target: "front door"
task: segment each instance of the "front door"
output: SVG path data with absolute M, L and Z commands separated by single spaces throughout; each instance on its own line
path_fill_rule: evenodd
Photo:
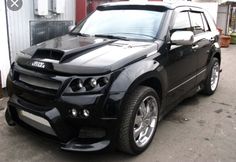
M 177 45 L 171 44 L 168 56 L 168 62 L 166 66 L 168 81 L 167 105 L 168 106 L 174 103 L 179 101 L 181 97 L 182 97 L 192 89 L 195 87 L 196 77 L 194 77 L 196 73 L 197 63 L 197 58 L 193 51 L 193 46 L 191 45 Z M 173 32 L 178 31 L 190 31 L 192 30 L 189 17 L 189 12 L 187 11 L 183 11 L 185 12 L 181 12 L 177 13 L 173 27 L 170 33 L 172 34 Z

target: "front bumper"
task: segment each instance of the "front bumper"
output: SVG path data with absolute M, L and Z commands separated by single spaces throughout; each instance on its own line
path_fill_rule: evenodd
M 65 150 L 74 151 L 96 151 L 101 150 L 109 146 L 115 137 L 116 133 L 117 123 L 117 118 L 94 118 L 82 119 L 72 118 L 56 107 L 48 107 L 36 105 L 27 101 L 26 101 L 15 95 L 12 95 L 8 103 L 8 107 L 6 111 L 6 119 L 9 125 L 14 125 L 15 123 L 26 127 L 56 139 L 61 142 L 61 149 Z M 45 122 L 47 120 L 48 124 Z M 22 118 L 22 114 L 24 115 Z
M 110 145 L 116 137 L 118 125 L 118 118 L 122 101 L 125 93 L 123 92 L 109 94 L 109 87 L 105 88 L 102 92 L 77 94 L 69 93 L 65 91 L 73 78 L 73 76 L 61 76 L 33 71 L 14 64 L 14 69 L 10 73 L 8 77 L 7 86 L 8 92 L 10 97 L 6 114 L 6 119 L 9 125 L 13 125 L 18 124 L 57 139 L 62 143 L 61 149 L 75 151 L 95 151 L 103 149 Z M 89 110 L 89 117 L 85 118 L 81 117 L 80 114 L 84 109 Z M 76 109 L 78 113 L 77 117 L 72 116 L 72 109 Z

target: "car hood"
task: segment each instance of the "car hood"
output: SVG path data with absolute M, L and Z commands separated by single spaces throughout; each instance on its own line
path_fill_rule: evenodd
M 110 72 L 126 66 L 139 60 L 146 58 L 150 54 L 157 52 L 158 43 L 156 42 L 127 41 L 114 39 L 109 39 L 94 37 L 84 37 L 72 35 L 66 35 L 61 37 L 60 37 L 38 44 L 27 49 L 21 52 L 28 58 L 23 57 L 19 57 L 17 61 L 19 65 L 25 66 L 36 69 L 54 71 L 65 73 L 78 74 L 95 74 L 108 73 Z M 44 66 L 40 66 L 43 62 Z

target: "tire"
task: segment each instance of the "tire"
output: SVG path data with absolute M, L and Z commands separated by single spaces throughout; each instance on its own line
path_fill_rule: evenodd
M 138 86 L 132 93 L 127 95 L 124 105 L 124 107 L 121 118 L 121 122 L 118 134 L 118 149 L 123 152 L 134 155 L 139 154 L 146 150 L 150 144 L 152 140 L 156 130 L 158 124 L 159 112 L 160 102 L 159 97 L 154 89 L 144 86 Z M 146 137 L 143 137 L 145 133 Z
M 203 93 L 207 95 L 213 95 L 216 90 L 218 86 L 220 75 L 220 64 L 218 58 L 214 57 L 213 58 L 211 61 L 210 65 L 210 69 L 206 80 L 204 84 L 204 86 Z M 213 83 L 212 78 L 215 81 L 213 85 Z M 215 72 L 213 71 L 216 70 Z

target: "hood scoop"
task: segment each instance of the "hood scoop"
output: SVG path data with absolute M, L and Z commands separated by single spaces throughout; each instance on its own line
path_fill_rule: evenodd
M 64 52 L 62 51 L 51 49 L 38 49 L 32 57 L 34 59 L 47 59 L 60 61 L 64 54 Z
M 37 59 L 48 60 L 57 61 L 61 63 L 65 62 L 67 60 L 73 59 L 74 57 L 78 57 L 88 52 L 89 51 L 96 49 L 114 42 L 117 40 L 108 40 L 98 43 L 94 44 L 90 44 L 85 46 L 80 47 L 69 50 L 65 50 L 51 49 L 44 48 L 40 49 L 37 49 L 32 57 L 32 59 Z

